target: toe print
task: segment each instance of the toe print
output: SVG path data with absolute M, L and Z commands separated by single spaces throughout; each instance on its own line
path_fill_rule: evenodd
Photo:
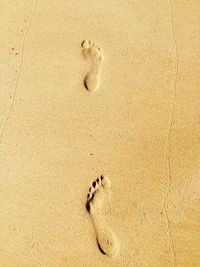
M 104 255 L 111 256 L 115 256 L 118 254 L 119 250 L 119 244 L 116 238 L 116 236 L 104 220 L 102 213 L 102 212 L 104 205 L 108 204 L 110 192 L 110 183 L 109 179 L 105 176 L 101 175 L 101 176 L 96 179 L 96 180 L 92 182 L 92 187 L 90 187 L 89 192 L 87 196 L 86 207 L 87 211 L 90 213 L 94 226 L 96 234 L 97 240 L 97 244 L 99 248 L 99 249 Z
M 92 184 L 92 185 L 95 189 L 96 185 L 96 181 L 95 180 Z
M 92 195 L 91 193 L 88 193 L 87 198 L 87 200 L 91 199 Z
M 100 76 L 101 68 L 103 60 L 103 57 L 101 49 L 96 43 L 92 41 L 84 40 L 81 45 L 83 49 L 83 55 L 86 57 L 90 57 L 92 61 L 92 65 L 91 69 L 86 76 L 84 80 L 84 84 L 87 90 L 90 91 L 94 91 L 98 89 L 100 82 Z

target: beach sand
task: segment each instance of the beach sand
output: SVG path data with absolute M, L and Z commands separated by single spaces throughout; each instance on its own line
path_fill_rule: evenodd
M 146 0 L 124 1 L 114 0 L 106 1 L 84 0 L 80 1 L 32 0 L 28 1 L 0 0 L 0 79 L 1 83 L 0 100 L 0 266 L 5 267 L 153 267 L 200 267 L 200 80 L 200 2 L 196 0 Z

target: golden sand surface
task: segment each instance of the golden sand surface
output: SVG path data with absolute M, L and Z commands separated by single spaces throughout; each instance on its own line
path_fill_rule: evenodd
M 200 267 L 200 46 L 200 0 L 80 0 L 0 0 L 0 195 L 0 267 L 171 267 Z

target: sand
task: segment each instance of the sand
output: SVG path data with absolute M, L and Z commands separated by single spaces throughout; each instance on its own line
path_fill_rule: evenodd
M 97 1 L 91 0 L 73 1 L 39 0 L 21 1 L 0 0 L 0 79 L 1 83 L 0 98 L 0 219 L 0 266 L 5 267 L 149 267 L 200 267 L 200 85 L 200 2 L 196 0 L 151 0 Z

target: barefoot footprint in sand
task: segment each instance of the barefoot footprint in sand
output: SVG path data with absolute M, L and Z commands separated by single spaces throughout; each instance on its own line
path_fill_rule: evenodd
M 96 43 L 92 41 L 84 40 L 82 43 L 83 51 L 83 55 L 86 57 L 90 57 L 92 61 L 92 65 L 91 69 L 86 76 L 84 80 L 84 84 L 87 90 L 90 91 L 94 91 L 98 89 L 100 82 L 100 78 L 101 68 L 103 60 L 103 57 L 101 49 Z
M 99 248 L 102 253 L 109 256 L 115 256 L 118 254 L 119 250 L 119 244 L 115 235 L 113 232 L 103 219 L 102 210 L 105 204 L 106 205 L 107 205 L 110 197 L 110 183 L 109 179 L 105 176 L 101 175 L 101 176 L 94 181 L 93 181 L 92 185 L 89 190 L 89 192 L 87 196 L 86 208 L 87 210 L 90 214 L 91 215 L 94 226 L 95 232 L 96 232 L 97 242 Z

